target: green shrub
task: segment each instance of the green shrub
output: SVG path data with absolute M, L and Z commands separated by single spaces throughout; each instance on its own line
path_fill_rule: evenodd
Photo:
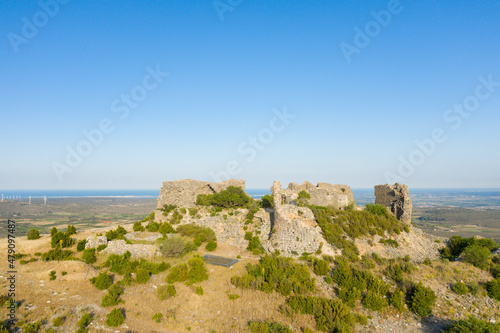
M 66 271 L 62 271 L 61 274 L 63 276 L 67 275 L 67 272 Z
M 432 313 L 432 308 L 436 300 L 436 296 L 434 292 L 429 288 L 422 285 L 422 283 L 417 284 L 419 285 L 414 286 L 410 292 L 409 303 L 409 309 L 416 314 L 422 317 L 426 317 Z
M 165 238 L 166 234 L 174 234 L 178 232 L 167 222 L 165 222 L 161 224 L 159 228 L 159 231 Z
M 314 290 L 315 284 L 315 280 L 311 279 L 309 270 L 305 265 L 296 263 L 294 259 L 275 255 L 267 255 L 261 258 L 259 264 L 249 264 L 246 266 L 247 274 L 242 276 L 235 276 L 230 279 L 234 285 L 243 289 L 255 289 L 268 292 L 275 290 L 286 297 L 292 293 L 296 294 L 302 294 Z
M 331 299 L 313 297 L 293 296 L 288 299 L 287 303 L 291 308 L 294 311 L 304 314 L 310 314 L 314 316 L 317 325 L 316 329 L 320 331 L 339 332 L 352 332 L 356 321 L 356 317 L 347 306 L 340 301 Z
M 261 206 L 264 208 L 272 208 L 273 206 L 273 196 L 271 195 L 263 195 L 261 199 Z
M 110 277 L 108 274 L 101 272 L 100 272 L 98 276 L 90 279 L 91 283 L 97 288 L 100 290 L 102 290 L 106 289 L 112 285 L 112 282 Z
M 498 278 L 497 278 L 487 282 L 486 287 L 487 292 L 489 297 L 500 301 L 500 279 Z
M 388 245 L 396 248 L 399 247 L 399 243 L 395 240 L 391 239 L 380 239 L 379 243 L 380 242 L 382 244 Z
M 136 271 L 136 282 L 142 284 L 144 284 L 148 282 L 150 278 L 150 272 L 146 269 L 142 268 L 138 268 Z
M 231 300 L 235 300 L 241 297 L 239 296 L 241 295 L 227 293 L 227 295 L 230 301 Z
M 379 311 L 388 306 L 388 302 L 386 298 L 377 293 L 377 292 L 371 290 L 369 291 L 368 291 L 363 301 L 363 305 L 364 307 L 372 310 Z
M 107 244 L 102 244 L 97 247 L 97 251 L 100 252 L 107 248 Z
M 215 250 L 217 247 L 217 242 L 213 241 L 209 241 L 205 247 L 207 251 L 211 252 Z
M 325 260 L 320 260 L 315 260 L 314 262 L 314 266 L 313 270 L 315 274 L 322 276 L 324 276 L 328 274 L 330 270 L 329 266 L 329 262 Z
M 83 253 L 82 258 L 87 264 L 90 264 L 95 263 L 96 259 L 95 254 L 95 249 L 93 248 L 87 248 L 89 249 L 85 249 Z
M 485 270 L 489 267 L 489 260 L 491 257 L 491 251 L 485 247 L 481 246 L 477 244 L 473 244 L 466 247 L 462 253 L 463 261 L 469 263 L 478 268 Z
M 390 299 L 389 301 L 390 305 L 397 309 L 399 312 L 403 312 L 404 311 L 405 297 L 403 291 L 399 290 L 394 291 L 396 292 L 391 293 Z
M 70 234 L 63 232 L 59 231 L 55 231 L 57 232 L 51 237 L 51 247 L 54 248 L 62 248 L 72 246 L 73 242 L 70 236 L 72 236 Z
M 62 250 L 58 247 L 54 249 L 42 254 L 42 260 L 46 261 L 67 260 L 71 260 L 75 259 L 72 256 L 73 252 L 69 250 Z
M 175 210 L 178 206 L 176 205 L 169 204 L 165 204 L 161 209 L 160 207 L 160 211 L 162 211 L 164 216 L 168 216 L 171 211 Z
M 53 321 L 53 325 L 54 327 L 58 327 L 62 325 L 63 324 L 63 320 L 64 318 L 60 316 L 56 318 Z
M 429 266 L 433 263 L 432 262 L 431 259 L 427 258 L 423 260 L 423 264 Z
M 40 232 L 36 229 L 30 229 L 26 234 L 28 240 L 32 240 L 39 239 L 40 237 Z
M 87 326 L 91 323 L 93 319 L 93 315 L 89 313 L 84 313 L 81 317 L 78 322 L 78 326 L 81 331 L 86 332 L 86 330 Z
M 160 323 L 162 319 L 163 315 L 160 313 L 156 313 L 152 318 L 155 322 Z
M 102 307 L 112 306 L 117 305 L 120 301 L 120 297 L 122 293 L 123 295 L 123 288 L 118 285 L 116 283 L 109 287 L 108 292 L 102 299 L 101 304 Z
M 170 284 L 172 284 L 176 282 L 183 282 L 187 280 L 188 267 L 185 263 L 181 263 L 171 268 L 169 274 L 167 275 L 166 282 Z
M 116 230 L 111 230 L 107 232 L 106 233 L 105 235 L 108 240 L 109 241 L 117 239 L 120 239 L 125 240 L 125 236 L 124 236 L 127 232 L 123 227 L 119 225 Z
M 216 236 L 214 231 L 208 227 L 204 227 L 193 224 L 189 224 L 185 225 L 177 226 L 177 232 L 182 235 L 185 236 L 200 240 L 201 242 L 216 241 Z
M 250 197 L 244 192 L 242 188 L 234 186 L 228 186 L 225 190 L 212 194 L 211 197 L 210 204 L 216 206 L 225 208 L 238 207 L 243 207 L 247 205 L 250 201 Z
M 150 232 L 158 232 L 160 227 L 160 223 L 152 221 L 151 221 L 147 224 L 146 229 Z
M 50 280 L 55 280 L 56 278 L 56 271 L 52 270 L 49 275 L 50 276 Z
M 390 217 L 392 214 L 388 212 L 387 207 L 379 204 L 367 204 L 364 209 L 372 214 L 382 216 L 387 218 L 391 218 Z
M 158 241 L 159 249 L 163 256 L 168 257 L 181 257 L 193 249 L 191 248 L 188 247 L 186 242 L 182 239 L 178 237 L 174 237 L 172 238 L 163 239 Z
M 86 243 L 86 239 L 82 240 L 77 243 L 77 251 L 80 252 L 85 250 Z
M 157 287 L 157 295 L 160 300 L 164 300 L 168 299 L 172 297 L 175 297 L 176 293 L 175 287 L 173 285 L 169 284 L 170 285 L 161 285 Z
M 207 268 L 206 270 L 204 259 L 197 255 L 192 258 L 188 260 L 188 264 L 190 267 L 188 272 L 187 275 L 186 285 L 191 285 L 208 279 Z
M 248 323 L 249 327 L 249 330 L 253 333 L 292 333 L 293 331 L 278 323 L 270 321 L 260 322 L 252 321 Z
M 301 190 L 298 194 L 298 197 L 295 201 L 299 207 L 307 206 L 308 204 L 308 199 L 312 198 L 311 197 L 311 195 L 307 192 L 305 190 Z
M 247 247 L 247 250 L 251 252 L 255 255 L 258 255 L 264 253 L 265 251 L 262 245 L 258 236 L 253 236 L 253 232 L 246 232 L 245 235 L 244 239 L 249 241 L 249 243 Z
M 204 292 L 202 287 L 200 286 L 198 286 L 195 291 L 195 294 L 200 296 L 204 295 Z
M 58 232 L 56 227 L 52 227 L 51 231 L 50 232 L 51 237 L 53 236 Z
M 176 210 L 175 210 L 171 217 L 169 221 L 171 225 L 172 224 L 179 224 L 181 221 L 183 217 L 183 215 Z
M 454 324 L 445 331 L 443 332 L 450 333 L 467 333 L 471 332 L 478 333 L 500 333 L 500 324 L 496 323 L 491 323 L 471 316 L 467 319 L 460 320 Z
M 36 333 L 41 328 L 42 324 L 42 322 L 40 321 L 38 321 L 34 323 L 29 323 L 24 325 L 23 328 L 22 332 L 25 333 Z
M 460 256 L 465 249 L 470 246 L 475 245 L 488 249 L 490 252 L 498 247 L 498 243 L 492 240 L 488 239 L 478 239 L 474 237 L 466 238 L 459 236 L 452 236 L 449 242 L 450 256 L 454 258 Z
M 198 213 L 198 209 L 194 207 L 190 207 L 189 210 L 189 214 L 190 216 L 194 216 Z
M 457 282 L 452 285 L 452 289 L 456 294 L 460 295 L 464 295 L 468 293 L 469 291 L 468 287 L 463 283 L 461 282 Z
M 107 326 L 112 327 L 116 327 L 122 325 L 124 322 L 124 316 L 122 312 L 122 309 L 113 309 L 107 316 L 106 322 Z
M 145 228 L 143 227 L 141 222 L 139 221 L 135 222 L 134 221 L 133 227 L 133 231 L 136 232 L 141 232 L 145 230 Z

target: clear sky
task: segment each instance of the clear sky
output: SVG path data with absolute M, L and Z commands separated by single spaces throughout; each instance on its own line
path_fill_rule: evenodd
M 1 54 L 0 153 L 0 189 L 114 189 L 159 188 L 163 181 L 186 178 L 213 181 L 227 177 L 246 179 L 248 188 L 268 188 L 274 179 L 285 183 L 302 181 L 340 183 L 359 188 L 398 181 L 413 187 L 500 187 L 500 1 L 377 1 L 344 0 L 312 1 L 264 1 L 252 0 L 92 1 L 45 0 L 37 1 L 4 1 L 0 3 Z

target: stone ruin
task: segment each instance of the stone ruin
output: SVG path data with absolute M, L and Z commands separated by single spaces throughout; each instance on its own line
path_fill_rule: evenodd
M 322 253 L 332 255 L 340 254 L 339 250 L 331 246 L 323 237 L 321 228 L 316 223 L 313 212 L 308 207 L 299 207 L 297 201 L 300 191 L 305 191 L 311 196 L 307 200 L 309 204 L 332 207 L 336 209 L 345 209 L 351 205 L 356 205 L 350 186 L 324 183 L 318 183 L 316 186 L 306 181 L 301 185 L 291 182 L 286 189 L 281 189 L 281 182 L 275 181 L 271 189 L 274 207 L 270 209 L 262 209 L 254 215 L 254 221 L 258 221 L 259 236 L 265 249 L 270 252 L 278 250 L 284 255 L 300 255 L 304 252 L 314 253 L 321 247 Z M 231 180 L 215 183 L 186 179 L 185 180 L 167 181 L 163 183 L 157 203 L 157 209 L 155 215 L 155 222 L 163 222 L 168 220 L 159 209 L 166 204 L 176 205 L 180 207 L 194 207 L 198 194 L 211 194 L 223 190 L 232 185 L 245 189 L 245 180 Z M 245 249 L 248 243 L 244 238 L 245 233 L 244 226 L 246 209 L 241 209 L 241 214 L 233 216 L 211 216 L 206 213 L 199 217 L 193 217 L 186 214 L 180 224 L 194 223 L 211 228 L 215 231 L 218 240 Z M 375 203 L 386 206 L 400 221 L 410 224 L 412 207 L 407 185 L 381 185 L 375 186 Z
M 227 187 L 232 186 L 240 187 L 245 191 L 245 181 L 243 180 L 230 179 L 216 183 L 189 179 L 182 179 L 184 180 L 165 181 L 160 190 L 160 194 L 157 200 L 157 209 L 155 212 L 155 221 L 160 222 L 167 221 L 160 210 L 165 204 L 170 205 L 175 205 L 181 207 L 191 207 L 195 205 L 198 194 L 212 194 L 226 189 Z
M 300 255 L 305 252 L 310 253 L 314 253 L 321 247 L 322 253 L 332 255 L 340 254 L 323 237 L 321 228 L 316 223 L 313 212 L 308 207 L 300 207 L 296 205 L 294 200 L 298 197 L 298 192 L 310 184 L 314 188 L 318 188 L 309 183 L 304 183 L 302 188 L 295 183 L 291 183 L 288 189 L 282 190 L 280 181 L 275 181 L 271 189 L 271 193 L 273 197 L 273 204 L 274 212 L 272 213 L 271 224 L 272 231 L 268 241 L 263 244 L 266 249 L 270 252 L 277 250 L 282 254 L 287 256 L 296 255 Z M 347 203 L 350 201 L 342 198 L 343 202 Z M 313 194 L 311 193 L 311 199 L 313 199 Z M 334 202 L 338 205 L 338 200 Z M 334 200 L 332 197 L 328 199 Z M 324 196 L 324 193 L 319 194 Z
M 385 205 L 391 213 L 399 220 L 409 225 L 411 224 L 412 204 L 410 197 L 409 192 L 407 185 L 402 185 L 397 183 L 393 185 L 379 185 L 375 186 L 375 204 Z
M 279 191 L 276 189 L 274 183 L 271 189 L 275 189 L 275 193 L 272 195 L 277 195 L 281 197 L 281 202 L 284 204 L 295 204 L 295 200 L 298 198 L 299 192 L 303 190 L 309 193 L 311 197 L 308 200 L 309 204 L 321 206 L 331 206 L 336 209 L 342 209 L 351 204 L 355 204 L 352 191 L 350 187 L 346 185 L 340 185 L 325 183 L 318 183 L 316 186 L 305 180 L 301 186 L 293 182 L 289 184 L 287 189 L 283 189 L 279 188 Z
M 93 235 L 95 236 L 90 236 L 86 238 L 85 250 L 86 249 L 90 248 L 94 248 L 96 249 L 101 245 L 107 245 L 108 243 L 106 236 L 101 236 Z

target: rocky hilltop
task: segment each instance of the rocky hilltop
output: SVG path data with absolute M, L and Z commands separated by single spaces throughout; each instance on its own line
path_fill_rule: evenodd
M 245 189 L 245 181 L 232 179 L 216 183 L 188 179 L 163 182 L 154 217 L 157 223 L 169 222 L 172 218 L 172 213 L 165 213 L 162 208 L 169 205 L 194 209 L 198 206 L 196 215 L 184 214 L 178 223 L 182 225 L 193 223 L 214 229 L 218 240 L 238 247 L 242 250 L 247 248 L 249 241 L 244 238 L 248 230 L 258 236 L 264 249 L 271 254 L 277 251 L 286 256 L 295 256 L 305 253 L 313 253 L 319 251 L 332 256 L 340 254 L 341 250 L 326 240 L 323 232 L 316 220 L 313 212 L 309 207 L 313 206 L 330 207 L 336 210 L 348 209 L 363 210 L 355 204 L 352 190 L 348 185 L 321 183 L 314 185 L 306 181 L 300 185 L 293 182 L 283 189 L 279 181 L 275 181 L 271 187 L 272 207 L 261 208 L 251 216 L 253 224 L 248 226 L 247 208 L 238 208 L 229 214 L 217 213 L 196 205 L 198 195 L 214 194 L 233 186 Z M 438 257 L 436 238 L 411 227 L 411 218 L 412 204 L 407 185 L 375 185 L 375 204 L 382 205 L 400 221 L 407 225 L 410 232 L 394 236 L 405 245 L 399 249 L 379 245 L 377 241 L 389 235 L 375 235 L 376 244 L 363 238 L 356 239 L 356 244 L 363 253 L 378 253 L 385 256 L 394 257 L 407 254 L 411 251 L 412 257 L 418 260 Z M 301 192 L 306 194 L 308 198 L 300 199 Z M 303 205 L 301 200 L 306 200 L 307 205 Z

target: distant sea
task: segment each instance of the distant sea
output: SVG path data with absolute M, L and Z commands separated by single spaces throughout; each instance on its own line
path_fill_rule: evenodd
M 464 207 L 491 206 L 500 206 L 500 189 L 410 189 L 410 195 L 414 204 L 424 206 L 460 206 Z M 28 199 L 30 196 L 34 199 L 47 197 L 47 199 L 62 198 L 106 197 L 137 198 L 158 198 L 160 189 L 128 190 L 0 190 L 0 199 L 3 195 L 4 200 Z M 353 195 L 355 200 L 358 205 L 363 206 L 369 203 L 374 203 L 374 189 L 353 189 Z M 257 199 L 261 198 L 263 195 L 270 194 L 270 188 L 263 189 L 247 189 L 246 192 L 251 196 Z

